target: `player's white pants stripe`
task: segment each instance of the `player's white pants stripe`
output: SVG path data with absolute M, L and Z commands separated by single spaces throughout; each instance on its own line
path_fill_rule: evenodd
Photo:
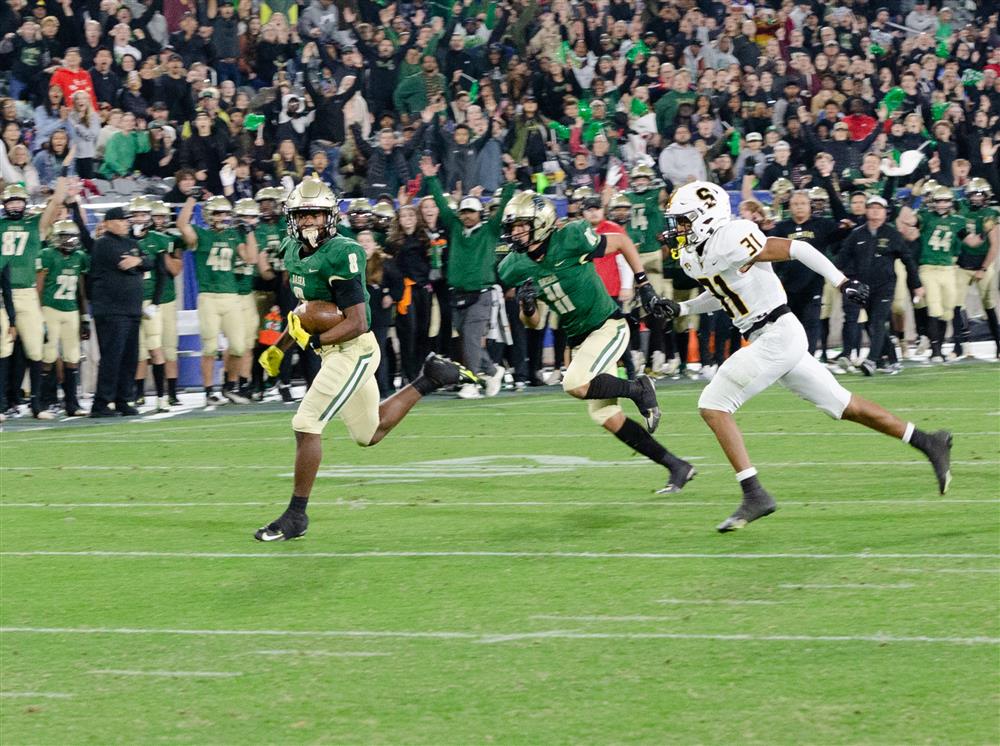
M 598 356 L 590 368 L 590 373 L 598 373 L 604 369 L 608 364 L 622 355 L 624 351 L 619 349 L 624 341 L 627 345 L 628 337 L 628 326 L 621 326 L 615 335 Z
M 355 391 L 363 378 L 368 365 L 372 356 L 370 353 L 360 358 L 355 368 L 341 392 L 331 403 L 331 404 L 323 415 L 321 421 L 325 423 L 332 419 Z

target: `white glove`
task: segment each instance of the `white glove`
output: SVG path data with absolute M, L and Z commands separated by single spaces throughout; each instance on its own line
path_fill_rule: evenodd
M 153 319 L 156 315 L 158 311 L 158 305 L 151 304 L 145 307 L 144 307 L 142 312 L 144 316 L 148 319 Z
M 229 165 L 222 167 L 219 173 L 220 181 L 223 187 L 232 187 L 236 179 L 235 172 Z

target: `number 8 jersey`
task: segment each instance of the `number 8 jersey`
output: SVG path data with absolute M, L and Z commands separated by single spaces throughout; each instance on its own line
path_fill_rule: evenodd
M 740 271 L 763 249 L 766 238 L 754 222 L 748 220 L 736 219 L 725 224 L 698 246 L 686 246 L 680 251 L 679 262 L 685 273 L 697 282 L 718 301 L 740 331 L 745 332 L 755 323 L 775 308 L 787 302 L 786 293 L 770 263 L 753 264 L 744 272 Z

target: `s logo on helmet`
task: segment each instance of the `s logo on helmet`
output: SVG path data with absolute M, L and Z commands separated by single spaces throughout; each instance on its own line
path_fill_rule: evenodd
M 717 202 L 715 197 L 708 188 L 703 187 L 696 190 L 696 196 L 705 202 L 708 208 L 712 208 L 716 206 Z

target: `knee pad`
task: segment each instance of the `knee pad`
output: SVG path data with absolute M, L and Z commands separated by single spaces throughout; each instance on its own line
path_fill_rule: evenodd
M 212 356 L 216 354 L 218 350 L 218 342 L 217 337 L 208 338 L 202 337 L 201 340 L 201 356 Z
M 608 405 L 607 400 L 592 400 L 588 402 L 588 413 L 591 419 L 599 426 L 603 426 L 606 421 L 623 411 L 617 403 Z
M 323 423 L 316 420 L 306 415 L 301 412 L 297 412 L 293 417 L 292 422 L 292 427 L 293 431 L 311 434 L 322 434 L 323 430 Z

